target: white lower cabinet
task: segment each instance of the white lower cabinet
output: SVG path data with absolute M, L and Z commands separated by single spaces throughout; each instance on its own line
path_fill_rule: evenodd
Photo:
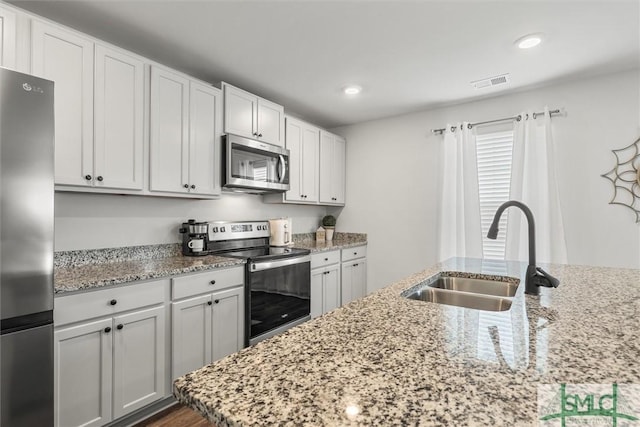
M 315 318 L 340 306 L 341 304 L 340 279 L 340 269 L 339 264 L 335 264 L 328 267 L 315 269 L 311 271 L 311 317 Z
M 244 306 L 243 267 L 225 270 L 183 277 L 174 279 L 174 296 L 189 296 L 189 298 L 172 301 L 172 380 L 242 349 L 244 345 Z M 187 294 L 191 291 L 200 294 L 192 297 Z M 202 289 L 211 288 L 210 292 L 202 294 Z
M 55 427 L 88 426 L 101 426 L 165 397 L 167 380 L 166 347 L 166 327 L 164 297 L 168 280 L 131 285 L 126 287 L 76 294 L 57 298 L 54 319 L 56 326 L 54 334 L 54 381 Z
M 364 297 L 366 294 L 367 273 L 366 262 L 366 246 L 360 246 L 352 248 L 343 249 L 341 258 L 342 262 L 342 278 L 341 282 L 342 306 L 354 300 Z

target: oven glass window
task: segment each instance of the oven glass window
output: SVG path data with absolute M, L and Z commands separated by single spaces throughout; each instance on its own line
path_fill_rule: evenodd
M 289 181 L 288 172 L 288 157 L 252 148 L 237 144 L 232 144 L 231 153 L 231 173 L 233 178 L 244 179 L 259 182 L 282 183 L 287 184 Z
M 310 311 L 310 262 L 297 264 L 265 270 L 250 273 L 250 337 L 253 338 L 285 324 L 309 315 Z

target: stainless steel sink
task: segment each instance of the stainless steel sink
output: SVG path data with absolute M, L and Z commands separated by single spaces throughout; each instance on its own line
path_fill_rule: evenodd
M 466 292 L 460 292 L 436 289 L 428 285 L 403 296 L 410 299 L 474 309 L 489 311 L 505 311 L 510 309 L 512 303 L 510 299 L 496 297 L 470 293 Z
M 513 297 L 518 287 L 518 283 L 513 283 L 505 281 L 492 280 L 479 278 L 468 278 L 447 276 L 446 274 L 440 274 L 437 279 L 428 285 L 431 288 L 473 293 L 486 295 L 506 297 Z

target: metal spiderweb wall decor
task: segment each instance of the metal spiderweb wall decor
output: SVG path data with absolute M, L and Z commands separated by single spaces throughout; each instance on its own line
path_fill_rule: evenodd
M 613 183 L 613 197 L 609 203 L 619 205 L 625 206 L 633 210 L 636 216 L 636 223 L 640 223 L 640 138 L 633 143 L 625 148 L 612 151 L 616 158 L 617 163 L 610 172 L 600 175 Z

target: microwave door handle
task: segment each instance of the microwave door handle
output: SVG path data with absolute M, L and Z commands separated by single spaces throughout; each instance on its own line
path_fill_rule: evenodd
M 279 155 L 279 182 L 281 183 L 284 181 L 285 177 L 285 160 L 283 155 Z

